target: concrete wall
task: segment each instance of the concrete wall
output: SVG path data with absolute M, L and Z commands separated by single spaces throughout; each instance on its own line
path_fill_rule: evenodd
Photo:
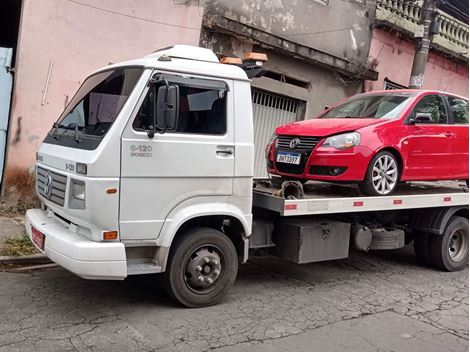
M 373 33 L 369 57 L 369 62 L 379 73 L 379 80 L 374 82 L 370 81 L 365 84 L 366 91 L 381 90 L 384 86 L 384 79 L 386 78 L 404 86 L 408 86 L 415 50 L 415 46 L 411 41 L 401 38 L 390 32 L 377 28 Z M 435 52 L 431 52 L 429 56 L 424 77 L 424 89 L 436 89 L 450 92 L 468 97 L 469 89 L 469 76 L 468 64 L 454 60 L 449 59 Z
M 245 24 L 309 47 L 322 51 L 358 64 L 365 64 L 368 55 L 371 33 L 370 24 L 375 12 L 375 7 L 370 1 L 350 0 L 325 0 L 326 4 L 320 0 L 214 0 L 209 2 L 208 12 L 221 14 Z
M 202 18 L 202 12 L 197 1 L 191 1 L 187 4 L 178 5 L 172 0 L 24 0 L 20 30 L 12 110 L 10 122 L 6 169 L 7 175 L 6 183 L 7 187 L 21 178 L 18 174 L 32 167 L 35 160 L 35 152 L 49 129 L 86 76 L 95 69 L 116 62 L 145 55 L 159 48 L 175 44 L 185 44 L 198 45 Z M 46 83 L 51 62 L 52 66 L 49 83 L 45 95 Z

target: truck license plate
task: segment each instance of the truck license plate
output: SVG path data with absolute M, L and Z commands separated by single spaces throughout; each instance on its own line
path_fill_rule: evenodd
M 45 235 L 38 230 L 32 226 L 31 229 L 32 237 L 31 235 L 32 241 L 39 249 L 44 250 L 45 239 Z
M 277 154 L 276 161 L 278 162 L 292 164 L 299 165 L 301 160 L 301 154 L 297 153 L 280 152 Z

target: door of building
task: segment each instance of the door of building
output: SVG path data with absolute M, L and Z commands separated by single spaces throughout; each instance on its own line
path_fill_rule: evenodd
M 261 90 L 253 89 L 252 94 L 254 129 L 254 151 L 255 149 L 254 174 L 254 178 L 265 178 L 268 176 L 266 172 L 265 148 L 270 138 L 275 131 L 276 127 L 292 122 L 296 121 L 302 118 L 301 107 L 301 102 L 298 100 L 278 95 L 275 95 Z
M 10 108 L 11 94 L 13 79 L 10 70 L 13 52 L 13 48 L 4 48 L 0 47 L 0 189 L 3 177 L 3 173 L 5 161 L 6 141 Z

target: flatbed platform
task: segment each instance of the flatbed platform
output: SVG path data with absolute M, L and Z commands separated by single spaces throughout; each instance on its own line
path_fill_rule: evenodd
M 305 197 L 301 199 L 285 199 L 279 196 L 280 188 L 271 186 L 267 181 L 258 180 L 253 189 L 253 206 L 270 210 L 278 213 L 282 216 L 292 216 L 326 214 L 392 210 L 455 206 L 469 206 L 469 194 L 465 182 L 450 181 L 436 182 L 412 182 L 400 184 L 392 195 L 375 197 L 361 196 L 356 186 L 350 185 L 331 184 L 313 181 L 307 182 L 304 186 Z

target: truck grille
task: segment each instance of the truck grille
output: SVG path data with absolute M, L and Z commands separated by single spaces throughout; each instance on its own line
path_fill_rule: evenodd
M 318 143 L 320 139 L 317 137 L 292 136 L 281 135 L 277 139 L 277 148 L 291 150 L 306 150 L 311 151 Z M 293 149 L 291 146 L 291 141 L 295 139 L 298 140 Z
M 37 167 L 37 189 L 40 195 L 41 195 L 52 202 L 58 205 L 62 206 L 64 205 L 66 188 L 67 182 L 67 176 L 39 167 Z

